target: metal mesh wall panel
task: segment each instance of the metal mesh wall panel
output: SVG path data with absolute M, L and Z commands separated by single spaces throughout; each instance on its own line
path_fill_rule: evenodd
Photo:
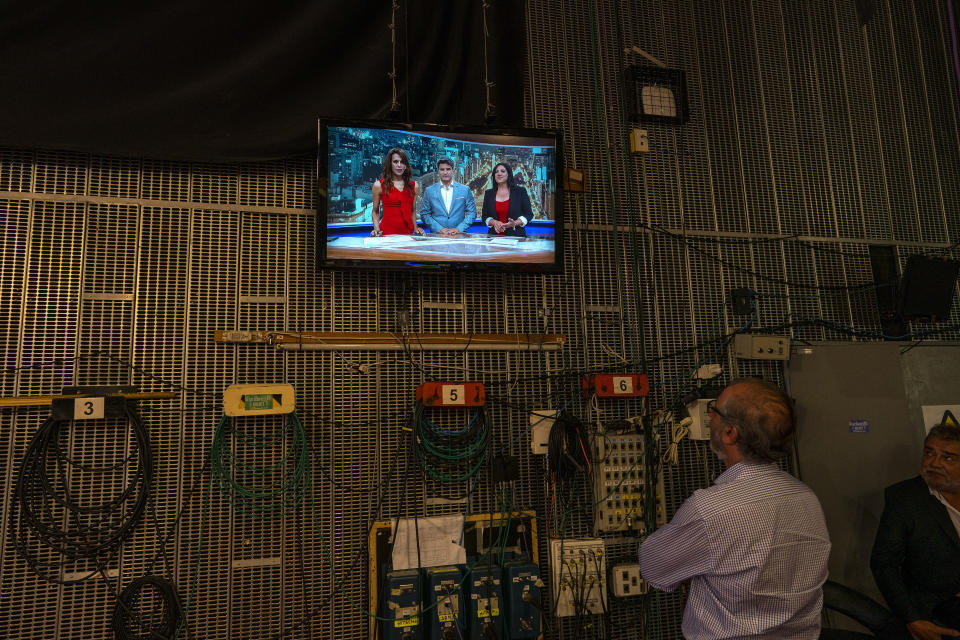
M 155 160 L 145 159 L 142 166 L 142 197 L 147 200 L 155 200 L 171 202 L 178 202 L 189 201 L 191 192 L 190 167 L 186 164 Z
M 82 195 L 86 193 L 89 156 L 76 153 L 45 151 L 37 151 L 34 172 L 33 190 L 37 193 L 72 195 Z
M 933 138 L 931 114 L 924 78 L 924 68 L 913 3 L 905 4 L 891 3 L 891 27 L 894 39 L 897 44 L 896 53 L 905 128 L 909 146 L 910 171 L 909 176 L 914 188 L 914 207 L 920 240 L 928 242 L 942 242 L 946 240 L 937 159 Z
M 0 154 L 0 191 L 29 192 L 32 188 L 34 152 L 25 150 L 9 149 L 1 149 Z
M 920 44 L 925 92 L 928 104 L 953 104 L 953 109 L 942 109 L 932 108 L 928 109 L 933 138 L 936 163 L 948 242 L 956 242 L 960 233 L 960 186 L 948 171 L 960 159 L 960 128 L 958 128 L 957 107 L 960 96 L 958 89 L 959 78 L 949 73 L 950 46 L 942 27 L 947 22 L 946 7 L 927 3 L 915 3 L 914 8 L 918 31 L 924 33 L 942 33 L 940 38 L 921 38 Z
M 563 531 L 547 530 L 551 494 L 545 457 L 530 455 L 528 410 L 565 407 L 589 423 L 640 414 L 638 400 L 584 403 L 574 371 L 630 369 L 644 356 L 652 388 L 647 407 L 665 408 L 691 387 L 691 374 L 704 363 L 722 364 L 725 377 L 756 375 L 783 381 L 780 362 L 736 360 L 725 345 L 733 330 L 773 328 L 799 339 L 851 339 L 844 327 L 856 327 L 872 340 L 881 332 L 867 242 L 897 244 L 902 269 L 911 252 L 960 257 L 954 244 L 960 237 L 960 108 L 943 3 L 880 1 L 870 22 L 860 26 L 853 4 L 835 1 L 722 3 L 528 0 L 526 124 L 563 130 L 565 165 L 586 171 L 587 191 L 564 197 L 566 266 L 559 275 L 322 271 L 316 266 L 316 165 L 312 155 L 237 166 L 107 157 L 70 152 L 0 149 L 0 349 L 5 369 L 0 385 L 4 395 L 52 394 L 72 384 L 135 384 L 143 391 L 178 391 L 177 398 L 140 402 L 155 461 L 154 485 L 144 521 L 107 566 L 120 574 L 65 587 L 42 582 L 17 555 L 9 533 L 0 542 L 0 638 L 108 637 L 116 590 L 148 571 L 174 578 L 188 612 L 183 638 L 213 638 L 367 638 L 367 544 L 372 520 L 463 512 L 468 491 L 473 514 L 498 507 L 489 486 L 426 481 L 404 445 L 415 385 L 425 380 L 481 380 L 487 385 L 494 450 L 520 458 L 514 501 L 539 513 L 540 557 L 546 559 L 549 535 L 592 537 L 593 516 L 588 507 L 568 513 Z M 287 382 L 294 385 L 313 465 L 305 501 L 284 517 L 260 519 L 234 506 L 204 467 L 222 411 L 218 396 L 230 383 Z M 410 351 L 286 352 L 267 345 L 215 344 L 215 330 L 389 331 L 415 342 L 414 333 L 564 333 L 568 342 L 560 352 Z M 687 72 L 690 118 L 684 125 L 625 120 L 624 66 L 651 64 L 635 47 Z M 654 593 L 643 599 L 610 600 L 611 615 L 590 628 L 597 638 L 679 638 L 683 595 Z M 26 408 L 0 411 L 3 530 L 9 529 L 13 483 L 27 445 L 50 410 Z M 663 469 L 667 516 L 723 470 L 706 442 L 680 441 L 677 464 Z M 134 449 L 124 421 L 103 421 L 74 432 L 68 444 L 84 461 L 104 464 L 124 460 Z M 243 448 L 237 460 L 262 467 L 291 449 L 283 437 L 269 446 Z M 736 315 L 725 301 L 736 286 L 757 291 L 755 315 Z M 608 562 L 634 560 L 636 539 L 606 535 Z M 108 496 L 126 481 L 121 475 L 82 486 L 85 501 Z M 554 620 L 544 634 L 548 640 L 582 637 L 575 620 Z M 648 130 L 651 152 L 629 155 L 626 135 L 634 126 Z M 243 423 L 251 435 L 266 437 L 283 420 L 260 417 Z M 590 504 L 589 482 L 574 488 L 578 506 Z M 960 324 L 960 305 L 954 304 L 948 322 Z M 788 327 L 811 319 L 832 324 Z M 918 321 L 912 331 L 938 328 Z M 960 339 L 957 329 L 938 337 Z
M 90 161 L 89 176 L 89 195 L 116 198 L 125 198 L 134 199 L 140 197 L 140 160 L 136 159 L 92 157 Z

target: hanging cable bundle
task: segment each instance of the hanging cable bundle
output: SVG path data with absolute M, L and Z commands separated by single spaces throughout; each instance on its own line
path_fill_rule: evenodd
M 10 531 L 17 550 L 36 573 L 48 581 L 68 584 L 82 581 L 97 573 L 143 517 L 153 480 L 153 461 L 147 429 L 129 401 L 124 401 L 122 414 L 127 420 L 108 422 L 108 443 L 98 438 L 95 452 L 88 443 L 87 423 L 49 417 L 40 427 L 30 442 L 15 481 Z M 76 566 L 77 561 L 94 563 L 87 575 L 78 579 L 63 579 L 59 574 L 66 565 Z M 127 452 L 119 461 L 101 464 L 85 462 L 109 451 Z M 62 560 L 49 563 L 39 559 L 42 546 L 51 549 L 62 556 Z
M 557 477 L 563 479 L 571 477 L 578 473 L 590 474 L 592 470 L 591 465 L 591 457 L 585 430 L 581 422 L 567 411 L 563 411 L 555 421 L 549 433 L 548 446 L 548 458 L 551 471 L 555 473 Z
M 479 407 L 464 427 L 460 429 L 442 428 L 427 417 L 422 402 L 417 402 L 411 420 L 411 428 L 415 435 L 414 446 L 417 458 L 428 475 L 434 479 L 446 482 L 459 482 L 471 478 L 481 467 L 488 453 L 491 432 L 490 421 L 483 408 Z
M 305 430 L 296 413 L 292 412 L 283 426 L 268 435 L 256 436 L 238 429 L 234 420 L 223 415 L 217 426 L 211 450 L 211 475 L 235 508 L 260 518 L 281 517 L 295 508 L 302 500 L 310 483 L 310 459 Z M 281 454 L 271 462 L 261 465 L 251 464 L 245 461 L 260 451 L 282 444 Z
M 134 580 L 119 594 L 111 625 L 118 640 L 172 640 L 183 622 L 183 608 L 175 585 L 162 577 L 147 575 Z

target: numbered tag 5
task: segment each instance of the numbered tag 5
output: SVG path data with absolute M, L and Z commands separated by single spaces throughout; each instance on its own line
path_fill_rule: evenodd
M 479 382 L 427 382 L 417 386 L 416 398 L 429 407 L 451 407 L 455 408 L 484 406 L 485 402 L 485 392 L 483 384 Z
M 74 399 L 74 420 L 97 419 L 104 419 L 105 411 L 105 397 L 90 397 L 88 398 L 78 398 Z
M 443 399 L 442 403 L 445 405 L 464 405 L 466 401 L 465 398 L 465 385 L 442 385 L 441 390 L 441 394 Z

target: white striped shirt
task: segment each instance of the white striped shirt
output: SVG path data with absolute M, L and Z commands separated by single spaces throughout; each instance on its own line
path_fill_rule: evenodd
M 771 464 L 740 463 L 726 470 L 710 488 L 697 490 L 679 509 L 672 520 L 644 540 L 639 551 L 642 576 L 654 587 L 670 592 L 689 579 L 690 589 L 681 629 L 688 640 L 749 638 L 753 639 L 814 640 L 819 636 L 823 584 L 827 577 L 830 542 L 819 500 L 806 485 Z

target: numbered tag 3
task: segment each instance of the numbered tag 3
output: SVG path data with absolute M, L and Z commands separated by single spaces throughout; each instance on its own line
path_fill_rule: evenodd
M 105 397 L 90 397 L 88 398 L 78 398 L 74 399 L 74 420 L 97 419 L 104 419 L 105 411 Z

